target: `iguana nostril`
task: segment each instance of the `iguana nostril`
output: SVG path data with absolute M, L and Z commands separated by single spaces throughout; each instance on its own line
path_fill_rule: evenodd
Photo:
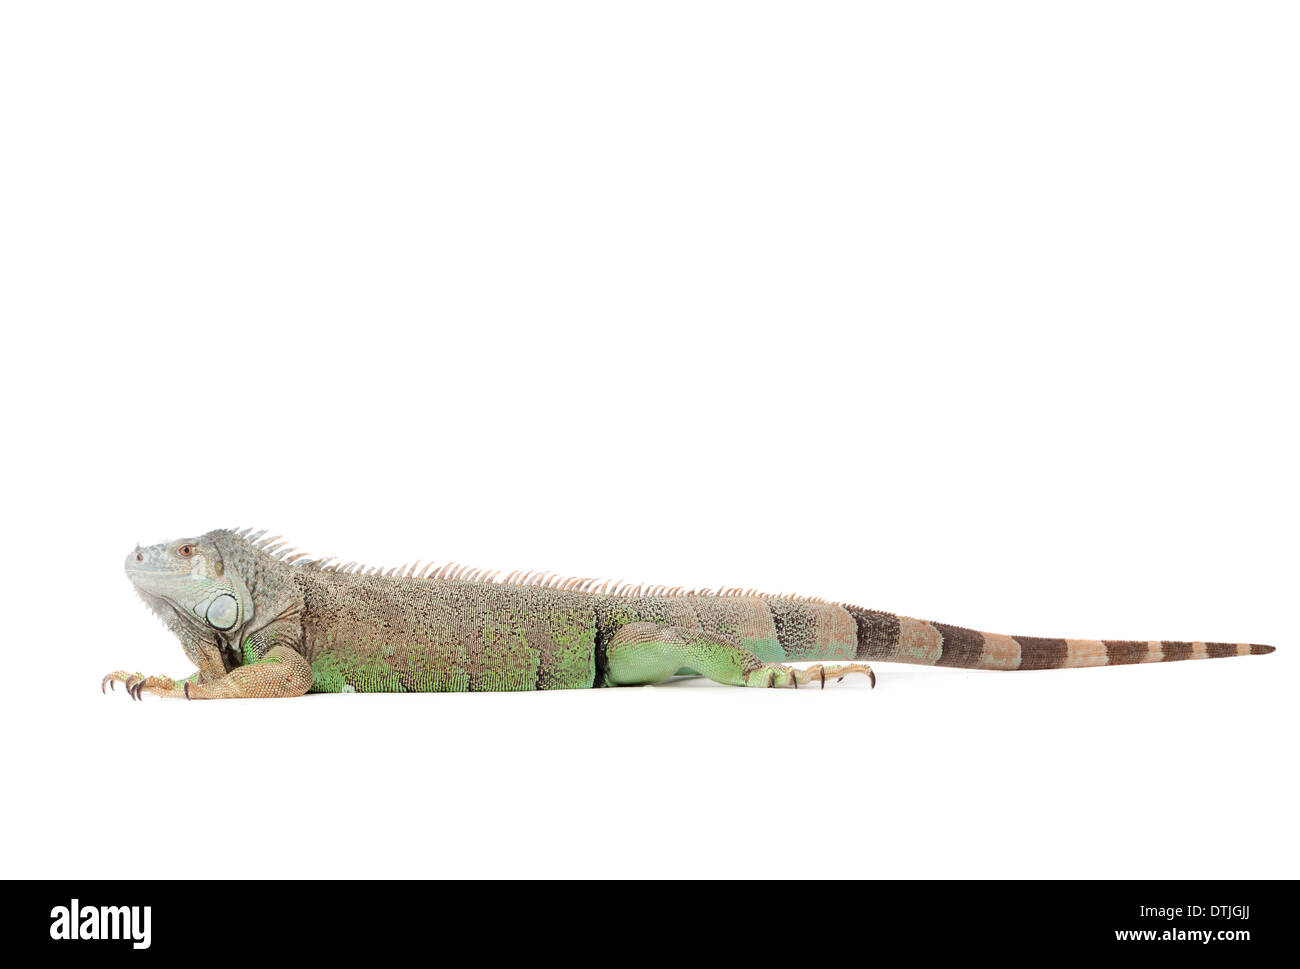
M 137 553 L 136 556 L 136 561 L 138 562 L 142 562 L 143 560 L 143 556 L 141 553 Z

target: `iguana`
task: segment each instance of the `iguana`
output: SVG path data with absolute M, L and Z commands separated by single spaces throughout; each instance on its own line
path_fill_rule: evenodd
M 657 683 L 680 673 L 701 674 L 721 684 L 750 687 L 791 687 L 860 673 L 876 681 L 864 659 L 989 670 L 1033 670 L 1098 666 L 1271 653 L 1271 646 L 1226 643 L 1106 641 L 995 635 L 814 598 L 766 595 L 740 588 L 689 590 L 662 586 L 646 587 L 531 572 L 492 572 L 455 565 L 379 569 L 309 557 L 263 532 L 216 530 L 199 537 L 137 548 L 125 560 L 126 573 L 142 598 L 179 639 L 198 672 L 180 680 L 118 671 L 103 677 L 102 688 L 120 681 L 135 700 L 147 693 L 189 699 L 298 696 L 306 693 L 548 690 Z M 850 661 L 798 669 L 786 661 Z

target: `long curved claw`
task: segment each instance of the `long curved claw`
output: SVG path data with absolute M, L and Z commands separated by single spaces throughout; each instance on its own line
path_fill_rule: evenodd
M 105 694 L 109 689 L 113 689 L 115 691 L 116 680 L 114 674 L 110 674 L 106 675 L 101 682 L 101 692 Z

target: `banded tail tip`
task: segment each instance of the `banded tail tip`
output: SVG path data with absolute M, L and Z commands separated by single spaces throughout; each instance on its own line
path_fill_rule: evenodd
M 1250 644 L 1250 655 L 1264 655 L 1272 653 L 1275 651 L 1275 647 L 1270 645 L 1256 644 Z

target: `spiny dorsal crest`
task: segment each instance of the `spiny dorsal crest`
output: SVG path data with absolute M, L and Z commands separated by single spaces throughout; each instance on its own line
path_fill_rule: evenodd
M 634 584 L 611 579 L 566 576 L 544 571 L 513 570 L 502 577 L 501 570 L 487 570 L 452 562 L 439 566 L 429 563 L 421 566 L 422 560 L 392 568 L 373 567 L 354 561 L 340 563 L 337 556 L 309 558 L 295 546 L 289 546 L 279 534 L 264 539 L 267 529 L 258 530 L 234 528 L 229 531 L 255 549 L 284 563 L 323 572 L 398 579 L 458 581 L 521 587 L 545 588 L 598 595 L 630 597 L 754 597 L 795 601 L 827 605 L 848 605 L 819 597 L 794 594 L 768 594 L 753 588 L 725 587 L 696 589 L 679 586 Z

